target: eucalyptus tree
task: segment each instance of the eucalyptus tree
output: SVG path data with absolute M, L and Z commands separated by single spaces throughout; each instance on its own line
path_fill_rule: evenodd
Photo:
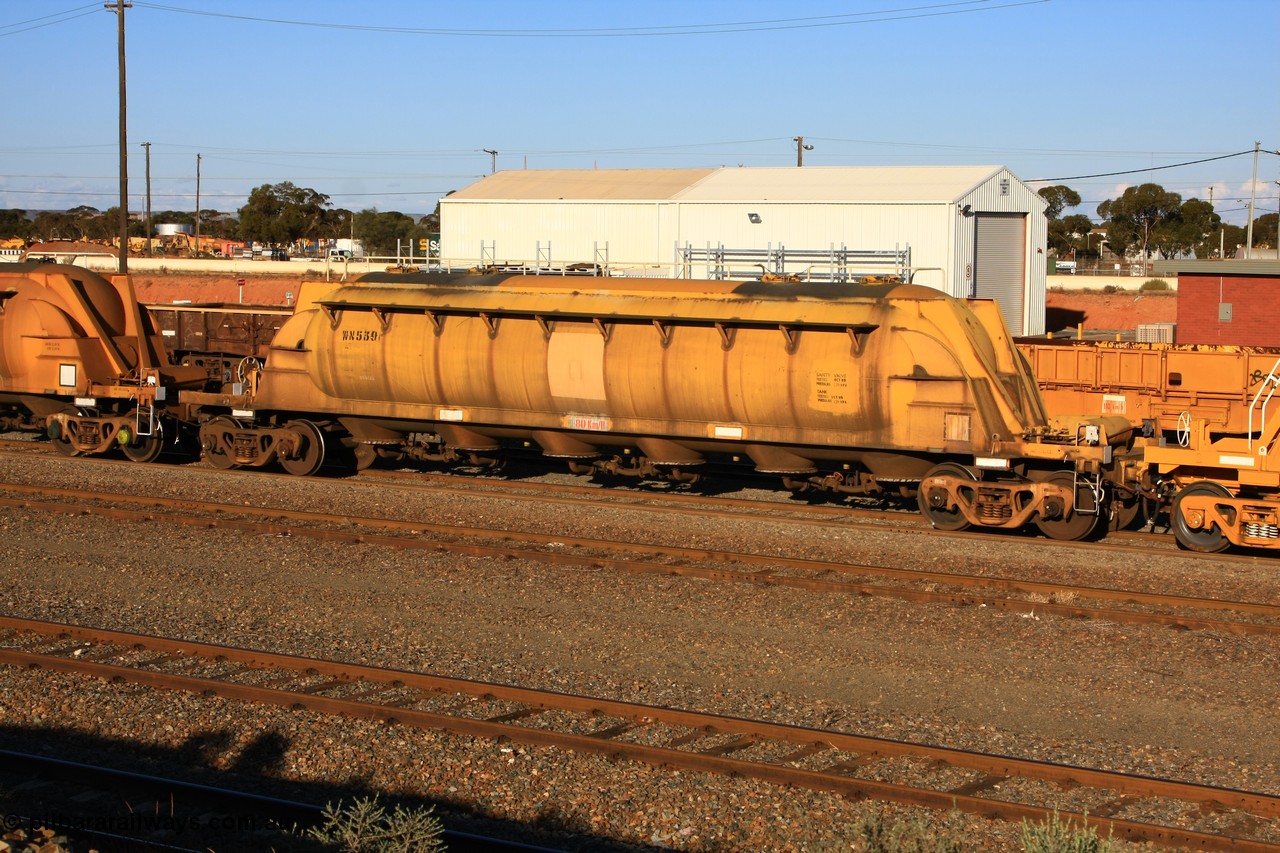
M 1103 219 L 1107 234 L 1107 241 L 1112 251 L 1124 255 L 1136 250 L 1137 255 L 1144 259 L 1150 257 L 1149 253 L 1159 247 L 1162 229 L 1169 229 L 1180 219 L 1182 212 L 1182 198 L 1180 194 L 1166 190 L 1157 184 L 1149 183 L 1126 189 L 1119 198 L 1106 200 L 1098 205 L 1098 215 Z
M 329 197 L 313 189 L 298 187 L 287 181 L 272 185 L 263 185 L 252 189 L 246 204 L 239 209 L 239 234 L 246 240 L 274 244 L 290 243 L 304 237 L 313 237 L 324 229 L 331 206 Z

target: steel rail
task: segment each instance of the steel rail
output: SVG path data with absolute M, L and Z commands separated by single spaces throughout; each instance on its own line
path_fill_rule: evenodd
M 944 603 L 959 606 L 981 605 L 1012 612 L 1042 614 L 1238 634 L 1280 635 L 1280 624 L 1200 618 L 1168 613 L 1099 608 L 962 593 L 880 586 L 856 582 L 776 574 L 778 569 L 847 575 L 874 575 L 894 579 L 1027 594 L 1068 595 L 1094 600 L 1126 602 L 1142 606 L 1225 611 L 1275 619 L 1280 617 L 1280 605 L 1101 588 L 987 576 L 696 549 L 414 521 L 378 519 L 180 499 L 165 499 L 5 484 L 0 490 L 230 515 L 258 515 L 298 522 L 408 531 L 413 538 L 201 516 L 183 516 L 92 505 L 0 498 L 0 505 L 79 515 L 91 514 L 125 520 L 160 520 L 180 525 L 212 527 L 358 543 L 433 550 L 477 556 L 514 557 L 550 564 L 605 568 L 641 574 L 669 574 L 817 591 L 887 597 L 921 603 Z M 621 551 L 694 561 L 725 562 L 764 568 L 748 572 L 603 557 L 415 538 L 425 532 L 464 539 L 478 535 L 542 546 L 569 546 L 598 551 Z
M 841 506 L 789 505 L 780 501 L 665 493 L 661 494 L 563 484 L 534 483 L 421 472 L 363 471 L 360 478 L 399 480 L 429 480 L 450 485 L 424 487 L 437 493 L 473 496 L 478 490 L 455 483 L 468 482 L 495 492 L 506 490 L 523 492 L 526 500 L 580 506 L 584 502 L 568 498 L 533 494 L 542 489 L 584 496 L 596 503 L 627 505 L 648 513 L 665 514 L 688 512 L 688 507 L 695 507 L 700 514 L 715 518 L 740 519 L 746 514 L 772 513 L 769 520 L 807 526 L 829 526 L 835 522 L 846 528 L 882 530 L 882 525 L 866 523 L 865 519 L 893 522 L 910 534 L 963 540 L 1002 534 L 1015 537 L 1032 532 L 995 529 L 942 530 L 931 527 L 917 511 L 876 510 L 863 507 Z M 1177 550 L 1167 529 L 1163 533 L 1132 530 L 1110 531 L 1106 540 L 1085 542 L 1039 538 L 1033 540 L 1051 547 L 1148 555 L 1154 553 L 1170 559 L 1255 563 L 1268 558 L 1266 554 L 1233 553 L 1205 554 Z M 94 464 L 126 466 L 136 464 L 122 460 L 93 457 Z M 233 476 L 244 472 L 207 468 L 207 472 Z M 270 471 L 254 471 L 253 476 L 293 476 Z M 410 482 L 397 483 L 397 487 L 415 490 L 424 486 Z M 22 446 L 29 442 L 11 442 Z M 679 506 L 662 506 L 671 502 Z
M 898 523 L 903 530 L 912 534 L 961 539 L 1007 535 L 1033 534 L 1032 541 L 1056 547 L 1095 551 L 1099 549 L 1147 554 L 1154 553 L 1174 559 L 1255 562 L 1266 558 L 1260 555 L 1188 553 L 1178 550 L 1167 529 L 1164 533 L 1135 530 L 1110 530 L 1104 542 L 1056 540 L 1034 535 L 1032 530 L 1020 531 L 972 528 L 952 531 L 933 528 L 916 509 L 880 510 L 865 507 L 791 504 L 778 500 L 637 491 L 633 484 L 631 489 L 594 487 L 572 484 L 531 482 L 435 473 L 366 470 L 359 472 L 360 478 L 393 481 L 399 488 L 465 496 L 509 490 L 523 493 L 524 499 L 581 506 L 585 502 L 568 497 L 537 495 L 538 490 L 585 497 L 592 502 L 623 505 L 654 513 L 687 513 L 689 506 L 710 517 L 739 519 L 748 513 L 769 512 L 768 520 L 808 526 L 833 526 L 884 529 L 879 525 L 866 525 L 860 519 L 873 519 Z M 1114 540 L 1146 543 L 1139 547 Z
M 0 647 L 0 663 L 136 683 L 154 687 L 475 736 L 627 759 L 651 765 L 747 777 L 781 785 L 794 785 L 856 798 L 871 798 L 939 809 L 953 809 L 1005 820 L 1045 820 L 1056 809 L 975 796 L 1011 777 L 1120 792 L 1125 797 L 1171 799 L 1273 819 L 1280 816 L 1280 796 L 831 731 L 433 675 L 123 632 L 0 616 L 0 627 L 18 635 L 35 634 L 63 642 L 57 653 Z M 480 719 L 407 707 L 427 697 L 383 706 L 367 700 L 318 695 L 324 690 L 261 686 L 70 657 L 85 642 L 121 647 L 120 655 L 132 651 L 162 651 L 166 662 L 178 657 L 293 672 L 302 677 L 329 677 L 324 689 L 342 684 L 359 683 L 516 703 L 533 710 Z M 1278 844 L 1097 815 L 1067 813 L 1068 818 L 1119 838 L 1210 850 L 1279 851 Z M 975 781 L 943 791 L 847 776 L 856 767 L 895 757 L 918 758 L 983 774 Z M 728 757 L 728 753 L 763 743 L 788 743 L 802 748 L 789 755 L 856 753 L 857 761 L 835 761 L 820 771 L 787 766 L 788 756 L 757 761 Z M 534 717 L 548 709 L 588 714 L 600 728 L 588 735 L 515 725 L 511 720 Z M 619 735 L 657 723 L 688 732 L 658 747 L 616 739 Z M 690 751 L 701 739 L 722 733 L 739 736 L 734 743 Z

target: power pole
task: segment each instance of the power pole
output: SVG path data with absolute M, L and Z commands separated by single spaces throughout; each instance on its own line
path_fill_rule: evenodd
M 122 276 L 128 273 L 127 257 L 128 253 L 128 217 L 127 138 L 125 24 L 125 8 L 131 8 L 131 3 L 120 0 L 116 2 L 104 3 L 104 8 L 117 14 L 118 46 L 119 126 L 118 144 L 119 148 L 119 203 L 118 224 L 119 248 L 118 271 Z
M 198 153 L 196 164 L 196 199 L 195 222 L 195 256 L 200 257 L 200 226 L 201 222 L 200 211 L 201 162 L 202 155 Z
M 152 244 L 151 240 L 152 232 L 151 182 L 150 169 L 150 142 L 146 142 L 141 144 L 145 148 L 146 156 L 145 160 L 146 166 L 146 201 L 145 224 L 145 232 L 148 258 L 152 257 Z
M 491 155 L 491 174 L 496 173 L 496 158 L 498 153 L 496 150 L 488 149 L 481 149 L 486 153 Z
M 1222 247 L 1224 240 L 1224 232 L 1221 223 L 1219 227 L 1220 241 L 1220 248 L 1218 258 L 1223 259 Z M 1209 202 L 1211 213 L 1213 209 L 1213 203 L 1214 187 L 1210 186 L 1209 188 Z
M 814 146 L 811 144 L 805 144 L 803 135 L 792 138 L 797 147 L 797 167 L 803 167 L 803 153 L 807 150 L 813 150 Z
M 1245 258 L 1252 258 L 1253 232 L 1257 177 L 1258 160 L 1260 147 L 1260 142 L 1255 142 L 1255 147 L 1253 161 L 1253 168 L 1250 197 L 1248 209 L 1248 219 L 1245 252 Z

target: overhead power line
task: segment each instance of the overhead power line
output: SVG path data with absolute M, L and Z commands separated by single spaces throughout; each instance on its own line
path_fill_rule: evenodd
M 1118 176 L 1175 168 L 1226 159 L 1254 153 L 1254 149 L 1249 149 L 1241 152 L 1179 163 L 1123 171 L 1076 176 L 1045 178 L 1027 179 L 1028 183 L 1079 180 L 1095 178 Z
M 413 191 L 379 191 L 322 193 L 330 198 L 345 197 L 426 196 L 442 196 L 450 190 L 425 189 Z M 111 197 L 115 195 L 115 191 L 103 191 L 83 190 L 69 191 L 47 190 L 24 190 L 0 188 L 0 194 L 56 196 Z M 243 199 L 248 197 L 248 191 L 241 193 L 202 193 L 203 198 Z M 154 193 L 153 198 L 188 198 L 194 195 L 193 191 L 185 193 Z M 482 176 L 471 176 L 477 178 Z
M 1046 3 L 1050 0 L 1009 0 L 995 4 L 988 0 L 956 0 L 952 2 L 884 9 L 866 12 L 812 17 L 662 26 L 576 29 L 521 29 L 517 30 L 424 28 L 355 24 L 328 23 L 319 21 L 248 16 L 137 1 L 137 7 L 162 11 L 251 22 L 359 32 L 480 38 L 599 38 L 680 36 L 822 28 L 993 11 L 1010 8 Z
M 51 26 L 94 14 L 102 8 L 102 4 L 96 3 L 48 15 L 11 24 L 0 24 L 0 37 L 17 34 L 40 28 Z

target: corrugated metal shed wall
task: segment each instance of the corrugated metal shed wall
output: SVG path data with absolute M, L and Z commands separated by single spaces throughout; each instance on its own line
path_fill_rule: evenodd
M 1025 293 L 1021 312 L 1023 321 L 1013 334 L 1044 333 L 1046 228 L 1043 199 L 1004 168 L 961 172 L 986 179 L 952 197 L 926 201 L 918 188 L 903 194 L 918 196 L 911 201 L 803 200 L 716 201 L 712 198 L 658 198 L 639 200 L 568 200 L 469 198 L 442 200 L 442 253 L 447 262 L 476 263 L 490 245 L 494 261 L 537 263 L 539 242 L 554 264 L 595 261 L 595 252 L 606 248 L 611 265 L 672 264 L 677 245 L 759 248 L 782 245 L 790 249 L 825 249 L 842 244 L 851 249 L 891 249 L 910 245 L 913 264 L 920 269 L 915 280 L 958 297 L 971 297 L 974 285 L 975 217 L 962 214 L 966 204 L 971 212 L 1025 214 Z M 697 195 L 712 196 L 714 175 L 698 183 Z M 746 176 L 739 170 L 726 170 L 739 182 Z M 747 213 L 758 213 L 762 223 L 750 223 Z
M 446 230 L 442 228 L 442 257 L 471 264 L 482 257 L 482 247 L 498 262 L 537 262 L 540 242 L 544 252 L 549 243 L 552 263 L 559 264 L 595 262 L 594 251 L 607 249 L 609 262 L 627 264 L 670 260 L 671 247 L 659 245 L 660 219 L 655 202 L 573 202 L 502 201 L 458 203 L 449 205 Z
M 783 246 L 796 250 L 825 250 L 833 246 L 854 249 L 894 249 L 910 246 L 914 265 L 934 268 L 919 271 L 914 281 L 951 293 L 950 272 L 946 267 L 949 207 L 944 204 L 859 204 L 735 203 L 731 204 L 681 203 L 681 239 L 695 247 L 715 246 L 763 248 Z M 760 224 L 753 224 L 747 216 L 754 212 L 762 218 Z M 674 241 L 668 251 L 669 257 L 674 251 Z
M 1011 324 L 1014 335 L 1043 335 L 1046 300 L 1046 258 L 1043 250 L 1047 243 L 1047 221 L 1044 215 L 1045 202 L 1039 195 L 1006 169 L 1002 169 L 957 200 L 957 213 L 968 204 L 971 213 L 1025 213 L 1025 286 L 1022 309 L 1022 329 Z M 976 216 L 957 215 L 953 256 L 957 273 L 955 295 L 970 296 L 974 293 L 974 276 L 976 236 Z

